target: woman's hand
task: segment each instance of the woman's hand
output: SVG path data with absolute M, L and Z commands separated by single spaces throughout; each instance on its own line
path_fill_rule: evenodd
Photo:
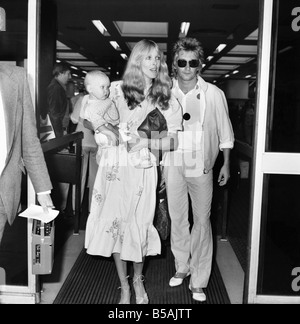
M 144 148 L 148 148 L 149 142 L 150 141 L 146 138 L 142 138 L 135 134 L 130 134 L 131 139 L 129 140 L 127 144 L 127 148 L 128 152 L 134 152 L 139 151 Z

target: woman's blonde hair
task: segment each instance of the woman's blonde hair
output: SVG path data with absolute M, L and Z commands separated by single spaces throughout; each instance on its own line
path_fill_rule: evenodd
M 160 63 L 158 75 L 153 81 L 152 85 L 149 91 L 148 96 L 152 103 L 160 106 L 162 110 L 168 109 L 171 95 L 171 80 L 168 73 L 168 68 L 163 55 L 159 49 L 158 45 L 154 41 L 144 39 L 138 42 L 134 47 L 129 58 L 123 77 L 122 89 L 126 100 L 130 109 L 133 109 L 137 106 L 145 99 L 144 90 L 146 86 L 141 66 L 142 61 L 149 53 L 153 48 L 157 50 L 160 56 Z

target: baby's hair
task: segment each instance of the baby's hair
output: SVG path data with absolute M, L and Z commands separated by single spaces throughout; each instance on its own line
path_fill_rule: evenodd
M 108 76 L 103 72 L 98 70 L 94 70 L 87 73 L 85 78 L 84 81 L 85 88 L 87 89 L 87 86 L 92 83 L 91 82 L 97 78 L 101 78 L 109 80 Z

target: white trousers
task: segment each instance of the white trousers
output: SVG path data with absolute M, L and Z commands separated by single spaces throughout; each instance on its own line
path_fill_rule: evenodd
M 210 220 L 213 191 L 213 173 L 212 171 L 199 177 L 185 177 L 183 166 L 164 167 L 164 173 L 166 184 L 169 211 L 171 220 L 171 249 L 175 259 L 175 265 L 176 271 L 182 273 L 191 272 L 191 285 L 195 288 L 206 288 L 210 277 L 213 251 L 213 244 L 211 224 Z M 193 216 L 193 226 L 190 231 L 189 214 L 189 195 L 191 199 Z

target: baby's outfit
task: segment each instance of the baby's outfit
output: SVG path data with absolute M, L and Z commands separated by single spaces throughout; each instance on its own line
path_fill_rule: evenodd
M 91 122 L 94 130 L 95 130 L 95 140 L 98 146 L 102 148 L 112 146 L 109 143 L 107 136 L 96 130 L 100 127 L 104 125 L 110 124 L 113 126 L 117 126 L 119 123 L 119 114 L 112 100 L 108 98 L 103 100 L 89 99 L 89 95 L 85 95 L 84 101 L 86 106 L 84 112 L 84 118 Z

